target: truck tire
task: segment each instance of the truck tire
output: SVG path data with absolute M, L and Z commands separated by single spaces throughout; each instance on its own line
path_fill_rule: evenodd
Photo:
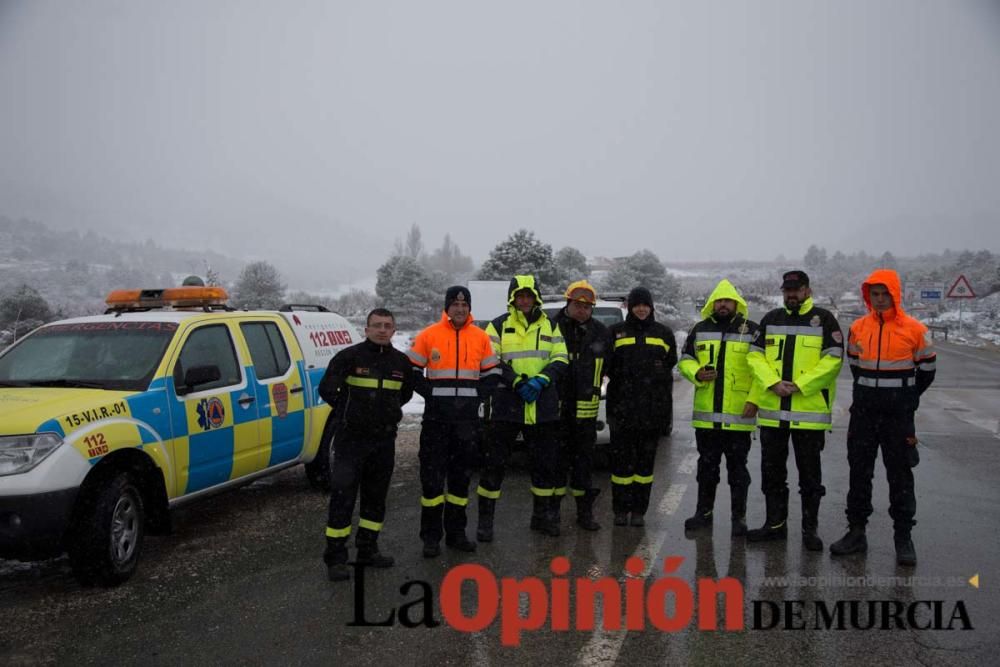
M 328 493 L 330 489 L 330 470 L 334 445 L 335 427 L 335 420 L 329 419 L 326 424 L 321 439 L 320 445 L 315 458 L 304 466 L 308 482 L 314 489 Z
M 74 534 L 69 547 L 70 559 L 75 577 L 86 585 L 116 586 L 128 580 L 136 570 L 145 532 L 145 515 L 143 498 L 131 473 L 123 471 L 117 471 L 100 483 L 85 491 L 80 500 Z

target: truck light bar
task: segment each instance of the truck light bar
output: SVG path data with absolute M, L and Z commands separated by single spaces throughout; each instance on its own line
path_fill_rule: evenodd
M 115 310 L 146 308 L 179 307 L 204 307 L 225 305 L 228 295 L 224 288 L 216 286 L 207 287 L 195 286 L 186 286 L 162 289 L 149 289 L 115 290 L 109 293 L 106 299 L 106 303 L 110 309 Z

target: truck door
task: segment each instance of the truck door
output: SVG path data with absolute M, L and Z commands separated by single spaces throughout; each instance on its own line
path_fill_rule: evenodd
M 244 470 L 254 465 L 256 454 L 253 446 L 257 439 L 257 410 L 252 401 L 241 401 L 238 397 L 246 392 L 246 381 L 241 370 L 231 332 L 225 323 L 199 325 L 190 331 L 183 342 L 173 370 L 174 396 L 171 401 L 174 455 L 178 469 L 176 489 L 181 495 L 211 487 L 242 475 Z M 188 387 L 184 381 L 191 368 L 217 366 L 219 378 Z
M 300 455 L 305 444 L 306 420 L 303 380 L 301 374 L 301 357 L 297 347 L 290 347 L 277 323 L 273 321 L 250 321 L 239 324 L 253 363 L 249 373 L 258 408 L 261 451 L 260 467 L 265 468 L 294 459 Z

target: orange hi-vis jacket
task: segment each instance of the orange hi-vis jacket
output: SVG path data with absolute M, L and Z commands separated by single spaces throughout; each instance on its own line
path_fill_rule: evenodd
M 854 380 L 854 400 L 856 408 L 863 409 L 873 406 L 906 410 L 915 410 L 919 402 L 919 397 L 934 380 L 936 365 L 936 355 L 926 326 L 918 320 L 906 314 L 902 307 L 900 279 L 894 270 L 876 269 L 862 284 L 862 294 L 869 312 L 852 323 L 850 330 L 847 353 Z M 893 307 L 879 314 L 872 307 L 869 294 L 871 285 L 885 284 L 893 300 Z
M 494 353 L 490 339 L 486 332 L 474 325 L 471 313 L 463 326 L 457 330 L 445 312 L 440 321 L 427 327 L 418 334 L 407 354 L 412 364 L 423 371 L 426 376 L 425 382 L 418 384 L 418 388 L 425 399 L 424 419 L 445 421 L 478 421 L 481 396 L 488 394 L 487 388 L 495 385 L 500 380 L 499 359 Z

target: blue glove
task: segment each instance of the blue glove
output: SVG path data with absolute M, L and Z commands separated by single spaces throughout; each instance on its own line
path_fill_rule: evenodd
M 518 384 L 515 390 L 519 397 L 520 397 L 527 403 L 531 403 L 537 400 L 540 393 L 538 386 L 533 380 L 524 381 Z

